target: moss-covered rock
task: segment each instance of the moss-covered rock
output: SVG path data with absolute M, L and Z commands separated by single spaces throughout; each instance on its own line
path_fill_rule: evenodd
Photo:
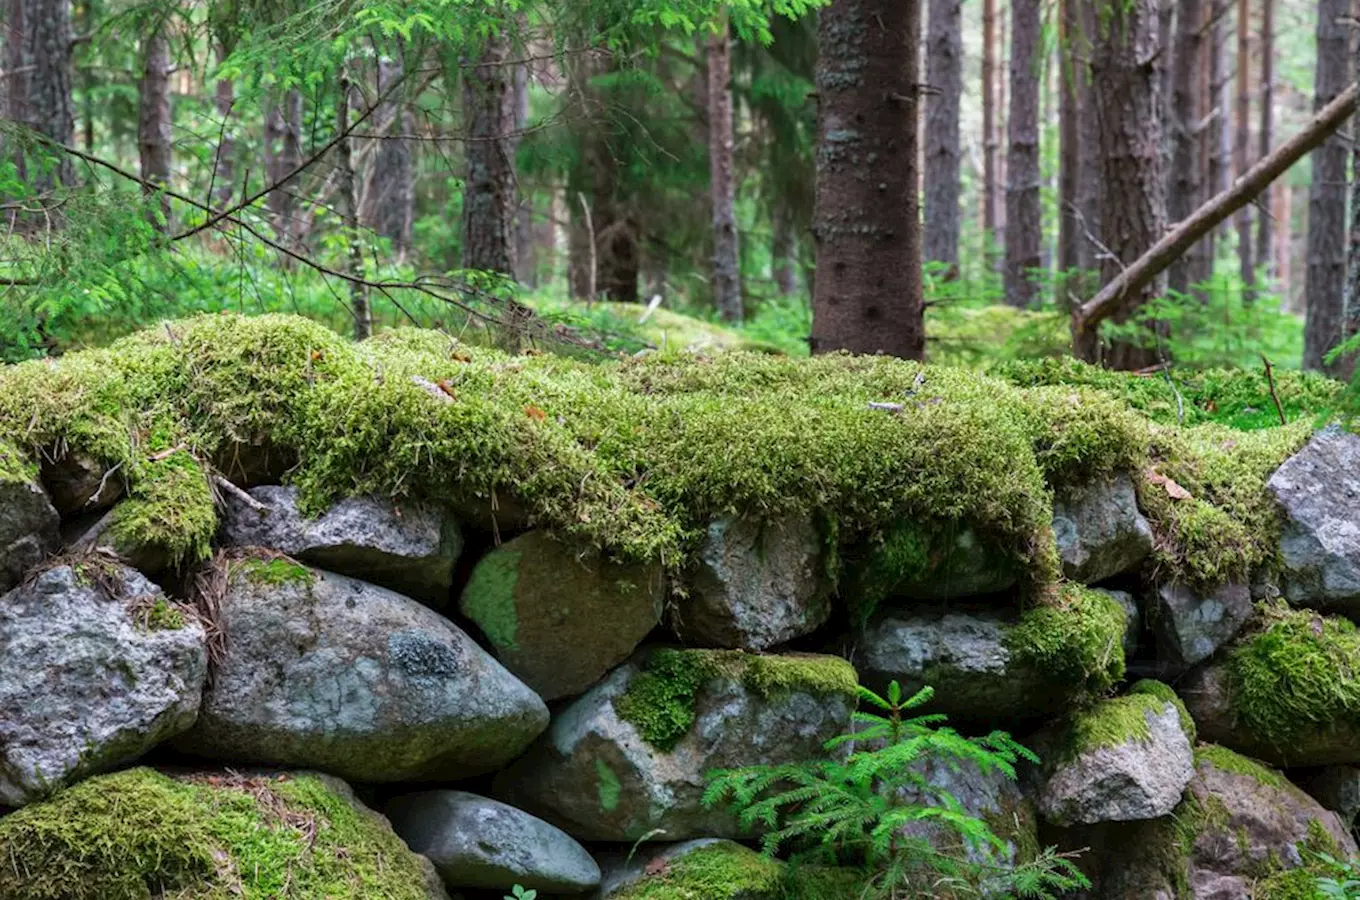
M 530 532 L 495 548 L 479 561 L 462 593 L 458 608 L 486 635 L 498 660 L 546 700 L 579 695 L 631 654 L 660 621 L 666 594 L 666 577 L 661 565 L 615 562 L 597 553 L 580 554 L 543 532 Z
M 170 776 L 143 767 L 92 779 L 0 820 L 0 895 L 13 900 L 144 900 L 155 895 L 210 900 L 236 897 L 257 900 L 286 896 L 366 900 L 435 900 L 447 897 L 425 860 L 410 852 L 381 817 L 361 807 L 342 783 L 312 775 L 244 775 L 232 773 L 200 773 Z
M 690 841 L 666 847 L 658 852 L 640 854 L 632 861 L 617 864 L 605 873 L 598 900 L 783 900 L 784 864 L 729 840 L 704 839 Z
M 26 571 L 36 565 L 56 547 L 59 518 L 46 491 L 37 480 L 38 469 L 13 446 L 0 439 L 0 592 L 10 589 L 21 579 Z

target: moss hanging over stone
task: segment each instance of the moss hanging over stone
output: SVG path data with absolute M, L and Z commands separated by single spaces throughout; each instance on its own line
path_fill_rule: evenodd
M 1195 749 L 1196 763 L 1206 763 L 1220 770 L 1249 777 L 1262 784 L 1281 790 L 1286 789 L 1286 780 L 1279 772 L 1227 748 L 1214 744 L 1202 744 Z
M 1066 583 L 1051 601 L 1027 610 L 1016 625 L 1006 634 L 1006 647 L 1016 658 L 1053 678 L 1055 683 L 1072 687 L 1083 686 L 1088 694 L 1103 694 L 1124 678 L 1125 668 L 1123 638 L 1127 623 L 1127 612 L 1110 594 Z
M 636 882 L 611 895 L 611 900 L 744 900 L 748 898 L 767 898 L 773 900 L 780 895 L 783 881 L 783 864 L 733 842 L 723 841 L 692 850 L 649 871 Z
M 131 483 L 131 496 L 114 508 L 108 534 L 116 549 L 133 554 L 150 552 L 176 566 L 202 561 L 211 554 L 211 542 L 217 527 L 216 509 L 211 487 L 202 466 L 185 451 L 175 451 L 162 458 L 138 462 Z
M 626 691 L 613 702 L 619 717 L 633 724 L 649 744 L 665 752 L 671 751 L 688 732 L 694 721 L 698 696 L 705 683 L 716 678 L 726 678 L 740 683 L 767 700 L 799 691 L 821 696 L 837 694 L 853 697 L 858 695 L 858 676 L 850 663 L 840 657 L 801 655 L 757 655 L 738 651 L 657 649 L 649 655 L 641 672 L 633 677 Z
M 384 900 L 423 900 L 428 896 L 422 863 L 381 820 L 364 814 L 316 777 L 226 775 L 170 777 L 150 769 L 138 768 L 89 780 L 0 820 L 0 895 L 11 900 L 144 900 L 149 896 L 262 900 L 283 895 Z
M 1147 717 L 1161 715 L 1169 702 L 1157 692 L 1145 690 L 1105 700 L 1074 714 L 1068 725 L 1061 750 L 1054 762 L 1065 762 L 1097 749 L 1135 742 L 1146 742 L 1153 739 Z M 1188 716 L 1177 701 L 1182 717 L 1182 724 Z
M 1360 632 L 1350 620 L 1322 615 L 1306 610 L 1295 611 L 1282 605 L 1261 608 L 1262 626 L 1230 653 L 1227 663 L 1234 715 L 1258 738 L 1284 748 L 1302 732 L 1343 722 L 1360 726 Z

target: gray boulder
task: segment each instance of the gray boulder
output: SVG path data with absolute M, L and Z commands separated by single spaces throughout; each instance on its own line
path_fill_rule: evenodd
M 1108 589 L 1095 589 L 1100 593 L 1107 595 L 1116 601 L 1124 610 L 1126 617 L 1126 628 L 1122 642 L 1126 658 L 1132 658 L 1137 652 L 1139 646 L 1143 623 L 1141 610 L 1133 595 L 1124 591 Z
M 87 563 L 54 567 L 0 598 L 0 805 L 19 806 L 43 797 L 62 786 L 131 761 L 160 742 L 191 726 L 197 715 L 207 669 L 206 637 L 197 621 L 166 600 L 160 589 L 135 571 L 96 559 Z
M 579 695 L 631 654 L 660 621 L 666 592 L 664 573 L 659 565 L 621 564 L 593 554 L 584 556 L 541 532 L 530 532 L 493 549 L 477 564 L 459 602 L 460 611 L 482 630 L 502 664 L 547 700 Z
M 701 802 L 710 770 L 755 765 L 772 765 L 817 758 L 827 740 L 849 728 L 854 674 L 848 663 L 836 657 L 767 657 L 693 650 L 657 652 L 665 656 L 629 661 L 556 716 L 549 731 L 527 754 L 495 779 L 496 795 L 557 825 L 579 840 L 635 841 L 662 828 L 667 839 L 680 840 L 701 836 L 742 837 L 743 832 L 727 809 L 705 809 Z M 689 721 L 682 733 L 668 732 L 664 740 L 646 727 L 675 722 L 679 716 Z M 646 724 L 640 728 L 621 709 Z M 658 657 L 667 661 L 660 669 L 654 663 Z
M 1248 585 L 1231 583 L 1220 586 L 1211 591 L 1201 591 L 1184 584 L 1170 583 L 1157 586 L 1154 618 L 1160 658 L 1183 670 L 1207 659 L 1238 634 L 1253 614 L 1253 604 Z
M 1071 580 L 1091 584 L 1136 569 L 1153 549 L 1153 533 L 1150 525 L 1138 509 L 1135 490 L 1129 475 L 1121 473 L 1088 483 L 1061 489 L 1054 499 L 1053 528 L 1065 575 Z
M 702 646 L 763 650 L 815 631 L 830 616 L 829 587 L 825 574 L 824 542 L 810 515 L 798 514 L 767 522 L 745 519 L 723 518 L 711 524 L 690 581 L 688 596 L 679 601 L 675 618 L 676 631 L 682 638 Z
M 1053 825 L 1066 826 L 1153 819 L 1169 814 L 1178 804 L 1193 773 L 1192 741 L 1183 729 L 1177 705 L 1150 694 L 1134 694 L 1102 702 L 1073 716 L 1056 757 L 1052 758 L 1038 800 L 1040 814 Z
M 113 505 L 124 492 L 126 485 L 121 470 L 85 453 L 73 451 L 56 460 L 44 460 L 41 471 L 41 479 L 58 513 L 64 518 L 77 515 L 97 513 Z
M 972 862 L 1008 866 L 1021 862 L 1027 849 L 1038 845 L 1038 821 L 1035 806 L 1016 780 L 996 769 L 984 771 L 971 761 L 945 760 L 927 757 L 913 767 L 929 788 L 904 792 L 904 799 L 918 804 L 937 805 L 938 791 L 943 791 L 956 800 L 964 813 L 985 820 L 1005 845 L 997 849 L 983 846 L 966 848 L 964 856 Z M 929 839 L 938 850 L 948 852 L 957 848 L 957 833 L 929 820 L 923 820 L 903 828 L 904 835 Z
M 541 892 L 573 894 L 592 890 L 600 884 L 600 869 L 588 852 L 569 836 L 550 824 L 504 803 L 461 791 L 436 790 L 398 796 L 389 803 L 387 813 L 395 830 L 412 850 L 432 860 L 444 883 L 451 888 L 489 888 L 507 892 L 517 884 Z
M 1360 766 L 1348 765 L 1335 765 L 1325 767 L 1311 776 L 1302 784 L 1308 793 L 1325 808 L 1336 813 L 1343 827 L 1349 831 L 1353 829 L 1360 815 Z
M 21 580 L 25 572 L 37 565 L 57 546 L 59 517 L 46 491 L 37 481 L 22 478 L 8 479 L 0 472 L 0 591 L 8 590 Z M 5 462 L 3 446 L 0 446 L 0 465 Z
M 343 499 L 315 518 L 304 517 L 298 510 L 296 488 L 261 485 L 248 493 L 261 508 L 257 509 L 230 492 L 224 494 L 223 544 L 232 547 L 265 547 L 325 569 L 395 590 L 438 607 L 448 603 L 454 565 L 463 546 L 457 526 L 449 516 L 431 505 L 405 501 L 398 506 L 388 498 L 360 497 Z
M 1282 591 L 1291 604 L 1355 616 L 1360 615 L 1360 502 L 1360 437 L 1333 426 L 1315 434 L 1306 446 L 1282 465 L 1268 480 L 1268 487 L 1285 514 L 1285 525 L 1281 537 L 1280 554 L 1283 564 Z
M 227 562 L 218 614 L 225 647 L 195 727 L 176 741 L 181 750 L 226 761 L 315 768 L 362 782 L 459 779 L 494 771 L 519 754 L 547 725 L 548 713 L 542 701 L 459 629 L 427 607 L 394 592 L 339 575 L 313 570 L 282 559 L 246 559 Z

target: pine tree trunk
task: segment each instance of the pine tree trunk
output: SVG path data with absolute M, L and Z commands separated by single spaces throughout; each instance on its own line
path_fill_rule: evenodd
M 514 256 L 516 268 L 516 279 L 519 283 L 536 288 L 538 284 L 538 248 L 534 234 L 535 210 L 535 195 L 531 192 L 525 192 L 520 196 L 515 213 L 514 236 Z M 515 137 L 513 142 L 516 149 L 529 120 L 529 67 L 527 63 L 519 63 L 514 66 L 512 81 Z
M 463 74 L 464 117 L 468 140 L 465 146 L 467 172 L 465 180 L 463 207 L 463 268 L 513 274 L 513 239 L 516 202 L 514 161 L 511 148 L 514 119 L 514 99 L 511 68 L 507 63 L 510 47 L 509 40 L 501 35 L 487 38 L 476 65 L 465 68 Z
M 593 210 L 590 206 L 592 176 L 591 163 L 601 124 L 592 120 L 596 112 L 592 82 L 597 62 L 592 54 L 584 53 L 568 58 L 565 63 L 567 82 L 566 114 L 574 126 L 572 138 L 580 150 L 567 175 L 564 196 L 565 210 L 569 222 L 567 234 L 567 281 L 569 296 L 573 299 L 593 301 L 597 294 L 598 267 Z
M 1000 148 L 1007 135 L 1006 113 L 1008 109 L 1007 89 L 1009 84 L 1009 75 L 1007 50 L 1009 46 L 1007 36 L 1009 18 L 1003 14 L 999 19 L 1000 36 L 998 48 L 997 102 L 996 111 L 998 117 L 995 140 L 998 148 L 996 154 L 996 219 L 994 237 L 996 246 L 1002 253 L 1001 259 L 994 261 L 998 272 L 1004 263 L 1005 234 L 1007 225 L 1006 216 L 1005 190 L 1008 182 L 1007 155 Z
M 1225 0 L 1200 0 L 1202 20 L 1198 28 L 1199 41 L 1197 54 L 1198 66 L 1195 89 L 1196 133 L 1193 137 L 1197 155 L 1193 162 L 1196 172 L 1194 179 L 1199 188 L 1191 204 L 1199 205 L 1217 192 L 1213 179 L 1215 127 L 1219 120 L 1216 114 L 1216 97 L 1214 90 L 1215 53 L 1214 18 L 1218 4 Z M 1193 285 L 1206 283 L 1213 274 L 1214 255 L 1216 251 L 1216 231 L 1211 231 L 1209 235 L 1194 245 L 1188 255 L 1187 283 Z M 1175 221 L 1169 213 L 1169 220 Z
M 171 63 L 169 41 L 162 27 L 158 27 L 155 33 L 146 40 L 144 46 L 144 67 L 140 85 L 138 135 L 138 142 L 141 176 L 143 181 L 153 185 L 168 186 L 171 170 L 172 123 L 169 76 Z M 148 218 L 153 228 L 162 231 L 169 229 L 171 212 L 169 198 L 161 192 L 157 201 L 158 211 L 148 213 Z M 154 188 L 144 187 L 144 191 L 149 197 L 157 193 Z
M 920 9 L 917 0 L 835 0 L 820 12 L 817 87 L 819 100 L 816 205 L 813 231 L 817 255 L 812 342 L 813 352 L 845 350 L 920 359 L 924 353 L 919 206 L 919 86 Z
M 414 131 L 414 122 L 406 105 L 399 96 L 386 96 L 403 73 L 401 60 L 379 59 L 377 66 L 377 95 L 386 98 L 368 119 L 372 133 L 382 135 L 365 171 L 358 215 L 360 224 L 390 241 L 395 257 L 403 260 L 411 248 L 414 213 L 415 179 L 411 141 L 403 136 Z
M 735 216 L 735 147 L 731 71 L 731 47 L 727 24 L 724 19 L 718 32 L 709 37 L 706 53 L 707 62 L 709 149 L 712 225 L 714 246 L 712 284 L 715 304 L 724 322 L 739 322 L 743 319 L 738 238 Z
M 298 90 L 290 90 L 284 95 L 282 104 L 273 104 L 266 114 L 265 154 L 266 174 L 271 184 L 277 183 L 301 164 L 302 98 Z M 292 243 L 297 225 L 295 213 L 295 185 L 290 183 L 268 194 L 267 203 L 274 219 L 274 228 L 280 240 L 286 245 Z
M 363 251 L 358 228 L 358 187 L 353 158 L 353 138 L 347 137 L 339 141 L 334 150 L 338 175 L 338 195 L 337 210 L 346 233 L 349 273 L 356 278 L 363 275 Z M 350 281 L 351 310 L 354 321 L 354 340 L 364 340 L 372 334 L 372 319 L 367 286 L 357 281 Z M 344 133 L 349 126 L 350 95 L 352 87 L 347 73 L 341 72 L 336 113 L 336 134 Z
M 71 90 L 72 80 L 70 53 L 72 38 L 69 0 L 10 0 L 9 9 L 7 67 L 12 74 L 8 81 L 10 119 L 62 144 L 70 145 L 74 134 L 74 114 Z M 28 166 L 29 161 L 18 157 L 19 174 L 38 193 L 49 191 L 58 184 L 74 184 L 74 171 L 70 157 L 56 153 L 55 166 Z
M 221 121 L 220 130 L 221 137 L 215 153 L 213 179 L 215 183 L 214 198 L 219 205 L 228 206 L 235 193 L 235 143 L 233 122 L 234 86 L 229 79 L 218 79 L 215 84 L 214 103 L 216 114 Z M 219 63 L 227 57 L 228 51 L 220 44 L 216 50 Z
M 925 205 L 924 260 L 946 264 L 950 273 L 957 274 L 959 259 L 960 225 L 959 207 L 960 185 L 960 107 L 963 83 L 963 62 L 961 0 L 930 0 L 927 46 L 927 82 L 933 91 L 925 100 Z
M 1100 22 L 1092 62 L 1094 104 L 1099 128 L 1105 203 L 1102 212 L 1102 240 L 1115 258 L 1102 261 L 1102 281 L 1110 282 L 1161 238 L 1166 226 L 1164 181 L 1161 172 L 1161 126 L 1158 70 L 1148 63 L 1158 55 L 1158 3 L 1154 0 L 1131 0 L 1111 6 Z M 1118 369 L 1141 369 L 1158 361 L 1157 348 L 1117 342 L 1110 347 L 1104 362 Z M 1140 306 L 1163 292 L 1164 277 L 1125 297 L 1113 317 L 1116 322 L 1126 321 Z M 1077 352 L 1091 361 L 1099 356 L 1098 336 L 1087 331 Z
M 1234 148 L 1235 177 L 1240 178 L 1250 166 L 1250 0 L 1237 0 L 1236 112 Z M 1252 206 L 1243 206 L 1236 217 L 1238 240 L 1239 274 L 1243 284 L 1244 298 L 1250 298 L 1255 277 L 1252 236 Z
M 1344 317 L 1343 300 L 1346 278 L 1346 183 L 1347 149 L 1345 137 L 1335 134 L 1312 154 L 1312 178 L 1309 194 L 1305 295 L 1307 308 L 1303 362 L 1305 368 L 1331 370 L 1324 362 L 1324 357 L 1342 338 Z M 1349 0 L 1320 0 L 1318 13 L 1314 108 L 1319 109 L 1344 90 L 1350 78 L 1349 33 L 1346 18 L 1352 9 Z
M 1226 8 L 1233 0 L 1217 0 L 1214 11 L 1215 19 L 1211 31 L 1211 71 L 1210 75 L 1212 96 L 1211 105 L 1217 113 L 1211 123 L 1207 138 L 1209 143 L 1208 195 L 1216 195 L 1227 189 L 1230 181 L 1231 163 L 1231 130 L 1229 126 L 1230 108 L 1229 86 L 1230 78 L 1227 65 L 1228 27 L 1226 20 Z M 1226 236 L 1227 225 L 1223 225 L 1212 232 L 1210 257 L 1212 266 L 1217 259 L 1217 241 Z
M 1343 295 L 1343 338 L 1349 339 L 1360 333 L 1360 129 L 1360 112 L 1356 112 L 1351 124 L 1352 130 L 1351 155 L 1352 171 L 1350 187 L 1350 217 L 1348 238 L 1346 280 Z M 1330 368 L 1332 376 L 1348 381 L 1354 376 L 1359 354 L 1351 352 L 1334 362 Z M 1360 81 L 1360 43 L 1356 43 L 1352 77 Z
M 1060 0 L 1058 16 L 1060 64 L 1059 131 L 1059 219 L 1058 268 L 1061 276 L 1058 301 L 1064 309 L 1068 304 L 1068 294 L 1080 292 L 1079 285 L 1066 283 L 1071 272 L 1079 267 L 1081 235 L 1078 221 L 1080 173 L 1080 123 L 1078 101 L 1078 80 L 1085 77 L 1082 73 L 1084 56 L 1078 53 L 1080 27 L 1076 20 L 1078 0 Z
M 1204 37 L 1203 5 L 1201 0 L 1182 0 L 1179 12 L 1176 31 L 1169 123 L 1172 133 L 1171 177 L 1167 197 L 1167 217 L 1172 224 L 1182 221 L 1198 206 L 1202 193 L 1200 178 L 1200 141 L 1198 129 L 1201 112 L 1198 103 L 1201 80 Z M 1202 241 L 1190 254 L 1173 264 L 1168 273 L 1168 289 L 1182 293 L 1187 292 L 1192 281 L 1192 273 L 1197 267 L 1196 254 L 1201 253 Z
M 1098 241 L 1102 232 L 1102 213 L 1105 202 L 1105 187 L 1102 174 L 1101 137 L 1091 76 L 1090 60 L 1095 52 L 1099 21 L 1095 0 L 1077 0 L 1081 36 L 1077 50 L 1085 62 L 1079 69 L 1080 78 L 1077 83 L 1079 140 L 1078 222 L 1080 229 L 1078 262 L 1081 270 L 1099 274 L 1102 264 Z
M 1259 122 L 1259 154 L 1262 158 L 1270 152 L 1273 141 L 1273 111 L 1274 95 L 1273 91 L 1274 53 L 1274 0 L 1262 0 L 1261 43 L 1261 84 Z M 1266 267 L 1264 276 L 1268 284 L 1274 277 L 1273 258 L 1272 215 L 1261 214 L 1258 221 L 1257 246 L 1255 257 L 1258 265 Z M 1268 186 L 1260 198 L 1263 210 L 1273 210 L 1274 186 Z
M 990 252 L 990 242 L 996 239 L 997 214 L 997 142 L 995 89 L 996 83 L 996 0 L 983 0 L 983 53 L 981 73 L 982 85 L 982 137 L 984 161 L 983 200 L 984 252 Z
M 771 246 L 772 268 L 771 275 L 778 295 L 785 297 L 794 295 L 797 263 L 797 249 L 791 213 L 781 205 L 776 210 L 772 218 L 773 235 Z
M 1008 139 L 1006 209 L 1006 262 L 1004 276 L 1005 301 L 1010 305 L 1024 309 L 1034 305 L 1038 298 L 1037 271 L 1041 266 L 1042 226 L 1040 192 L 1041 182 L 1038 122 L 1039 117 L 1041 0 L 1012 0 L 1012 39 L 1010 73 L 1010 106 L 1008 118 Z

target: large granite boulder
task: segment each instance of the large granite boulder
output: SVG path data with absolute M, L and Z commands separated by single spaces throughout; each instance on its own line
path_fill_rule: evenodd
M 124 900 L 128 898 L 215 897 L 296 898 L 339 900 L 449 900 L 429 862 L 408 849 L 381 816 L 361 805 L 343 781 L 310 773 L 247 773 L 225 770 L 164 774 L 145 767 L 96 777 L 0 819 L 0 896 L 10 900 Z
M 1047 832 L 1043 837 L 1064 849 L 1084 849 L 1078 862 L 1094 884 L 1083 900 L 1258 900 L 1270 898 L 1314 896 L 1313 875 L 1301 869 L 1312 860 L 1311 853 L 1328 852 L 1347 858 L 1356 852 L 1356 845 L 1336 817 L 1292 785 L 1278 772 L 1215 745 L 1204 745 L 1197 750 L 1195 772 L 1183 800 L 1172 814 L 1151 820 L 1078 827 Z M 1302 892 L 1276 892 L 1289 883 L 1299 886 Z
M 825 570 L 825 542 L 809 514 L 795 514 L 768 522 L 731 517 L 711 523 L 690 579 L 688 594 L 678 602 L 674 622 L 678 634 L 685 640 L 703 646 L 762 651 L 815 631 L 830 617 L 829 584 Z
M 1270 478 L 1267 486 L 1284 511 L 1285 523 L 1280 545 L 1280 556 L 1283 563 L 1282 589 L 1286 598 L 1294 605 L 1360 616 L 1360 483 L 1360 437 L 1333 426 L 1317 433 L 1302 450 L 1286 461 Z
M 449 888 L 487 888 L 508 892 L 516 885 L 539 892 L 574 894 L 592 890 L 600 884 L 600 869 L 589 853 L 567 834 L 540 819 L 498 801 L 461 791 L 436 790 L 398 796 L 389 803 L 386 811 L 395 830 L 412 850 L 430 859 Z
M 1150 525 L 1138 509 L 1136 493 L 1132 481 L 1127 474 L 1120 473 L 1090 482 L 1063 488 L 1055 496 L 1053 512 L 1053 529 L 1066 578 L 1086 584 L 1092 584 L 1137 568 L 1153 549 L 1153 533 Z
M 502 664 L 547 700 L 579 695 L 631 654 L 660 621 L 666 593 L 663 569 L 658 565 L 622 564 L 594 555 L 583 556 L 542 532 L 530 532 L 499 546 L 478 562 L 459 602 L 460 611 L 482 630 Z
M 658 649 L 625 664 L 556 717 L 547 734 L 523 757 L 496 778 L 496 795 L 555 824 L 580 840 L 635 841 L 662 828 L 667 839 L 743 836 L 734 816 L 724 809 L 706 809 L 701 802 L 710 770 L 799 761 L 822 756 L 824 742 L 848 729 L 856 687 L 854 670 L 841 658 L 810 656 L 761 656 L 736 652 Z
M 94 557 L 88 562 L 52 567 L 0 598 L 0 805 L 18 806 L 37 800 L 71 782 L 131 761 L 160 742 L 190 727 L 197 716 L 207 669 L 205 630 L 191 615 L 166 599 L 160 589 L 135 571 Z
M 1182 671 L 1207 659 L 1234 638 L 1251 618 L 1253 605 L 1250 589 L 1246 584 L 1229 583 L 1210 590 L 1198 590 L 1182 583 L 1168 583 L 1157 586 L 1153 614 L 1160 658 Z
M 223 544 L 232 547 L 262 547 L 283 553 L 321 568 L 380 585 L 438 607 L 448 603 L 453 569 L 463 544 L 456 524 L 443 510 L 418 502 L 400 503 L 374 497 L 357 497 L 341 500 L 313 519 L 300 513 L 296 488 L 263 485 L 248 492 L 253 504 L 230 492 L 224 494 L 225 506 L 222 528 Z
M 304 567 L 289 560 L 248 558 L 224 561 L 217 615 L 225 647 L 195 727 L 176 741 L 183 751 L 222 761 L 316 768 L 362 782 L 460 779 L 498 769 L 519 754 L 547 725 L 548 713 L 543 701 L 449 621 L 412 599 L 351 578 Z
M 1193 772 L 1193 727 L 1180 704 L 1165 686 L 1142 682 L 1129 695 L 1100 702 L 1071 716 L 1046 766 L 1046 776 L 1038 797 L 1039 812 L 1051 825 L 1066 826 L 1152 819 L 1169 814 L 1178 804 Z
M 14 460 L 7 460 L 5 446 L 0 443 L 0 591 L 8 590 L 19 582 L 26 571 L 39 564 L 57 546 L 59 517 L 46 491 L 35 478 L 27 478 Z M 15 466 L 13 473 L 6 467 L 11 464 Z

